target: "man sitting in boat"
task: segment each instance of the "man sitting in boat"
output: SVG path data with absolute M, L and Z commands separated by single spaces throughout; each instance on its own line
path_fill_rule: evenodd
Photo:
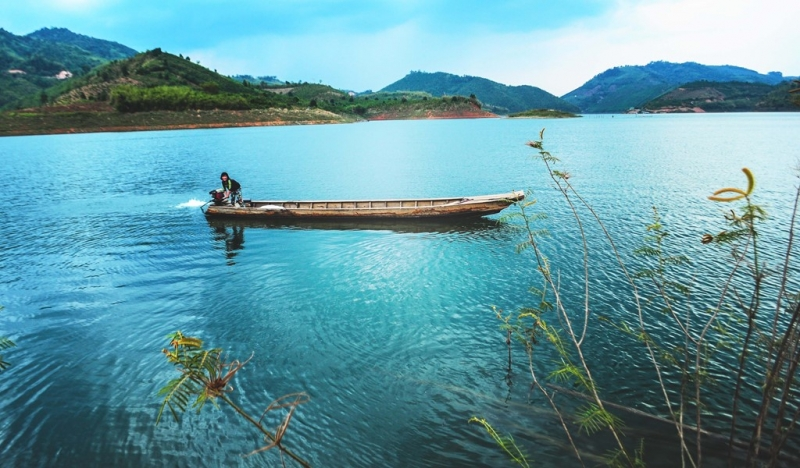
M 222 172 L 220 178 L 222 182 L 222 186 L 224 191 L 224 196 L 228 198 L 229 204 L 234 205 L 238 203 L 241 204 L 241 185 L 237 181 L 233 179 L 228 176 L 227 172 Z

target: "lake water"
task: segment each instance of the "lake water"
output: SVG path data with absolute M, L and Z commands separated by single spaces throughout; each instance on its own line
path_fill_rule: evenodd
M 0 139 L 0 152 L 7 193 L 0 220 L 0 335 L 12 338 L 18 346 L 2 353 L 13 365 L 0 376 L 0 465 L 19 466 L 281 466 L 276 452 L 241 458 L 264 443 L 230 408 L 186 412 L 180 425 L 167 416 L 157 427 L 158 390 L 177 375 L 161 353 L 167 334 L 179 330 L 225 350 L 232 359 L 255 356 L 237 376 L 231 397 L 255 416 L 278 396 L 304 390 L 312 398 L 296 412 L 283 444 L 317 466 L 506 466 L 507 458 L 469 417 L 484 417 L 502 433 L 511 435 L 539 467 L 573 462 L 557 423 L 530 385 L 523 354 L 517 348 L 513 376 L 507 380 L 507 345 L 491 306 L 512 312 L 533 302 L 527 288 L 538 284 L 532 257 L 514 252 L 521 233 L 492 219 L 428 223 L 352 223 L 277 225 L 207 221 L 198 207 L 226 170 L 243 185 L 245 198 L 322 199 L 464 196 L 531 189 L 553 235 L 543 240 L 570 298 L 580 296 L 581 253 L 575 228 L 533 150 L 524 145 L 546 127 L 545 146 L 563 161 L 573 183 L 605 219 L 625 256 L 640 244 L 654 204 L 658 207 L 675 242 L 698 262 L 688 276 L 728 266 L 725 255 L 699 244 L 701 234 L 722 230 L 722 208 L 704 198 L 720 186 L 746 186 L 742 166 L 756 173 L 758 199 L 772 215 L 767 231 L 779 237 L 786 231 L 800 157 L 800 113 L 707 115 L 595 116 L 565 120 L 510 120 L 394 121 L 339 125 L 19 137 Z M 597 356 L 596 371 L 607 399 L 647 410 L 659 404 L 645 357 L 638 346 L 594 332 L 586 345 Z M 626 300 L 606 248 L 597 247 L 592 285 L 598 313 L 617 318 L 626 313 Z M 767 251 L 767 261 L 778 261 L 781 252 Z

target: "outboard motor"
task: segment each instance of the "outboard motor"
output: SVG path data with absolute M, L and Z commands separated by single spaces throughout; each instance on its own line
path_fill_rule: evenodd
M 209 192 L 209 193 L 215 206 L 219 206 L 227 204 L 227 199 L 224 194 L 223 190 L 216 189 Z

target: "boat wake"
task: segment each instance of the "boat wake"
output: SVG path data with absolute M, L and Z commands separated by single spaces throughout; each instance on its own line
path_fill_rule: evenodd
M 176 206 L 176 208 L 193 208 L 202 206 L 207 203 L 204 201 L 199 200 L 195 199 L 192 199 L 187 202 L 182 203 Z

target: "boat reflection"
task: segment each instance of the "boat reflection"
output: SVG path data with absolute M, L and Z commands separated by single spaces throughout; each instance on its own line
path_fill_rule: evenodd
M 251 219 L 229 218 L 207 218 L 208 224 L 218 232 L 225 232 L 231 229 L 255 228 L 260 229 L 319 230 L 382 230 L 400 233 L 464 233 L 489 231 L 501 228 L 503 223 L 495 219 L 480 217 L 468 217 L 466 218 L 432 219 L 372 219 L 368 220 L 356 219 L 349 220 L 301 219 Z
M 224 242 L 226 257 L 231 265 L 234 259 L 240 250 L 244 249 L 244 234 L 245 226 L 225 224 L 218 224 L 216 223 L 211 225 L 213 232 L 214 241 Z

